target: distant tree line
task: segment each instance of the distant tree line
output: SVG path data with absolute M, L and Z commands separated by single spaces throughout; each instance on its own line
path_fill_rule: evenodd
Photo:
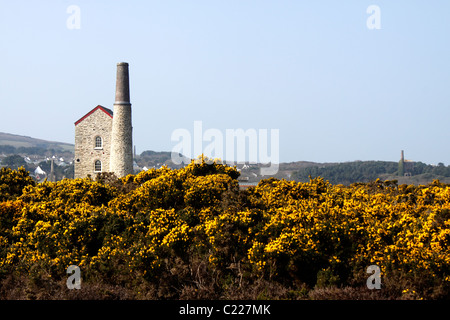
M 405 165 L 405 173 L 410 171 L 411 175 L 417 175 L 427 173 L 446 177 L 450 177 L 450 166 L 446 166 L 442 163 L 438 163 L 438 165 L 436 166 L 430 165 L 420 162 L 415 162 L 410 165 Z
M 138 156 L 135 159 L 138 165 L 142 167 L 145 166 L 148 168 L 156 167 L 158 168 L 163 165 L 167 165 L 171 168 L 180 168 L 185 165 L 177 165 L 172 162 L 172 153 L 165 151 L 160 152 L 149 150 L 144 151 Z
M 342 163 L 309 167 L 301 169 L 295 172 L 292 177 L 294 180 L 304 182 L 309 181 L 309 175 L 313 178 L 320 176 L 334 184 L 344 184 L 346 185 L 357 182 L 368 182 L 373 181 L 383 175 L 398 175 L 401 169 L 413 176 L 427 173 L 438 176 L 446 177 L 450 177 L 450 166 L 445 166 L 442 162 L 435 166 L 426 164 L 421 162 L 405 163 L 404 169 L 400 167 L 398 162 L 378 161 L 356 161 L 354 162 Z
M 22 166 L 26 169 L 29 169 L 23 157 L 19 155 L 9 155 L 1 160 L 1 164 L 4 166 L 6 166 L 12 169 L 16 169 Z

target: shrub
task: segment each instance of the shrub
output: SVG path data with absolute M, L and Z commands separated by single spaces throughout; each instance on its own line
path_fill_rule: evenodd
M 273 179 L 262 180 L 258 185 L 245 191 L 239 190 L 237 169 L 201 159 L 184 168 L 173 170 L 165 167 L 118 179 L 110 175 L 99 175 L 95 181 L 89 178 L 35 184 L 23 169 L 16 171 L 2 169 L 0 179 L 4 185 L 0 207 L 0 279 L 3 287 L 24 286 L 24 290 L 16 289 L 11 297 L 35 298 L 67 295 L 48 285 L 47 280 L 55 284 L 64 283 L 66 268 L 73 263 L 82 269 L 83 283 L 101 298 L 115 297 L 124 298 L 264 298 L 303 299 L 350 298 L 440 299 L 450 296 L 450 187 L 436 181 L 426 186 L 397 186 L 396 182 L 382 181 L 354 184 L 350 186 L 334 185 L 320 178 L 311 179 L 305 183 Z M 378 293 L 368 293 L 366 268 L 373 263 L 381 268 L 382 288 Z M 116 286 L 121 292 L 115 296 L 108 292 Z M 144 294 L 143 289 L 152 291 Z
M 34 186 L 35 184 L 34 180 L 29 176 L 29 172 L 22 167 L 16 170 L 4 167 L 0 169 L 0 201 L 11 200 L 15 199 L 22 194 L 23 189 L 27 186 Z

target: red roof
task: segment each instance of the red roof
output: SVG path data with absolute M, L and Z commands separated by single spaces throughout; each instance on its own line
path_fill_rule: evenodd
M 76 120 L 75 125 L 77 125 L 93 113 L 97 110 L 99 109 L 106 113 L 108 115 L 112 118 L 113 118 L 113 111 L 100 105 L 99 105 L 93 109 L 77 121 Z

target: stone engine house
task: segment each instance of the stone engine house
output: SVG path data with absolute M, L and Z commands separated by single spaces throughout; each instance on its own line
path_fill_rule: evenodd
M 115 173 L 119 178 L 133 173 L 132 128 L 132 122 L 131 107 L 129 91 L 129 80 L 128 63 L 122 62 L 117 64 L 116 92 L 115 94 L 114 111 L 99 105 L 75 122 L 75 160 L 74 164 L 75 178 L 83 178 L 90 175 L 94 178 L 97 173 L 106 172 L 110 172 Z

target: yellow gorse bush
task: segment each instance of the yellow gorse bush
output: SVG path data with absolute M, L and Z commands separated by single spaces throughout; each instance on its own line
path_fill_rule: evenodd
M 374 263 L 381 268 L 384 278 L 400 273 L 410 280 L 412 289 L 416 277 L 427 279 L 448 293 L 450 273 L 450 187 L 437 181 L 427 186 L 410 186 L 378 181 L 348 186 L 333 185 L 319 178 L 306 183 L 273 179 L 263 180 L 256 186 L 244 191 L 239 190 L 237 170 L 214 161 L 207 162 L 202 158 L 182 169 L 172 170 L 166 167 L 146 171 L 117 180 L 117 184 L 132 185 L 130 191 L 125 193 L 116 185 L 94 181 L 88 178 L 35 184 L 22 172 L 2 170 L 0 180 L 21 185 L 21 190 L 10 188 L 2 196 L 0 204 L 0 274 L 40 270 L 53 277 L 64 277 L 64 271 L 71 263 L 80 266 L 85 277 L 102 275 L 128 277 L 152 282 L 174 272 L 177 260 L 189 266 L 193 261 L 204 258 L 210 269 L 221 274 L 237 272 L 234 266 L 239 265 L 239 278 L 245 268 L 248 278 L 264 277 L 278 281 L 302 282 L 314 285 L 320 272 L 326 270 L 338 277 L 343 284 L 360 281 L 366 267 Z M 422 296 L 431 290 L 422 288 Z

